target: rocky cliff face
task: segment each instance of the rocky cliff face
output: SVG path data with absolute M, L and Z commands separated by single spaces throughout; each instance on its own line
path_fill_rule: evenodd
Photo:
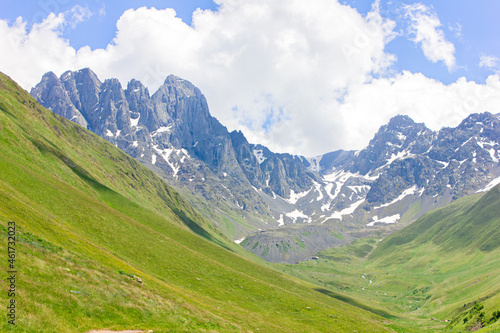
M 319 197 L 331 197 L 326 201 L 307 205 L 323 212 L 325 218 L 343 219 L 346 224 L 363 222 L 367 226 L 385 223 L 410 222 L 431 209 L 439 207 L 457 198 L 477 192 L 498 181 L 500 174 L 500 120 L 499 116 L 486 112 L 471 115 L 455 128 L 444 128 L 438 131 L 432 131 L 423 124 L 416 123 L 407 116 L 396 116 L 386 125 L 382 126 L 366 148 L 358 152 L 335 152 L 307 160 L 306 166 L 319 172 L 323 177 L 323 183 L 316 188 Z
M 268 260 L 292 262 L 310 257 L 312 251 L 343 244 L 359 231 L 369 232 L 386 225 L 405 225 L 428 211 L 446 204 L 457 198 L 474 193 L 500 181 L 500 117 L 486 112 L 469 116 L 457 127 L 433 131 L 405 116 L 395 116 L 377 132 L 366 148 L 360 151 L 338 151 L 311 158 L 274 153 L 264 146 L 249 143 L 242 132 L 229 132 L 219 121 L 210 115 L 205 98 L 198 88 L 186 80 L 170 75 L 153 95 L 138 80 L 131 80 L 124 91 L 118 79 L 108 79 L 102 83 L 89 68 L 74 72 L 67 71 L 60 78 L 48 72 L 31 93 L 42 105 L 96 133 L 158 173 L 181 192 L 201 212 L 229 236 L 237 240 L 255 231 L 242 245 Z M 295 224 L 309 223 L 313 229 L 304 232 L 314 234 L 321 229 L 344 238 L 327 237 L 315 242 L 304 236 L 302 242 L 307 250 L 295 238 L 302 239 Z M 282 240 L 290 246 L 276 246 L 277 235 L 282 235 Z M 254 240 L 259 240 L 260 248 L 255 246 Z
M 258 228 L 266 228 L 278 224 L 275 219 L 282 211 L 293 211 L 291 204 L 286 201 L 294 191 L 302 191 L 312 184 L 318 176 L 307 170 L 300 158 L 285 154 L 275 154 L 264 147 L 250 144 L 241 132 L 229 132 L 219 121 L 210 115 L 205 97 L 192 83 L 172 75 L 168 76 L 162 86 L 152 95 L 142 83 L 132 79 L 124 90 L 117 79 L 108 79 L 102 83 L 89 68 L 74 72 L 68 71 L 59 78 L 52 72 L 45 74 L 39 84 L 30 93 L 43 105 L 60 115 L 74 121 L 104 138 L 161 175 L 172 185 L 185 193 L 191 193 L 191 203 L 232 237 L 239 238 Z

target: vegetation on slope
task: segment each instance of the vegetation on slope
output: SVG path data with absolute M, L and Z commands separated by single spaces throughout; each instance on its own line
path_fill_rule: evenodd
M 462 198 L 445 207 L 426 214 L 417 221 L 383 240 L 378 237 L 371 237 L 357 240 L 346 247 L 324 251 L 319 254 L 319 259 L 292 265 L 281 266 L 284 271 L 320 285 L 323 292 L 389 318 L 403 322 L 422 331 L 448 330 L 461 332 L 479 330 L 493 332 L 500 330 L 500 230 L 500 184 L 487 193 Z
M 15 326 L 3 320 L 0 325 L 2 331 L 25 332 L 83 332 L 96 328 L 127 329 L 135 328 L 162 332 L 222 331 L 331 332 L 359 331 L 382 332 L 402 331 L 393 323 L 316 291 L 310 284 L 289 277 L 245 257 L 252 256 L 226 238 L 202 218 L 156 175 L 99 137 L 43 108 L 6 76 L 0 74 L 0 224 L 6 228 L 13 221 L 16 227 L 15 252 L 15 297 L 1 292 L 0 303 L 6 305 L 13 298 L 17 306 Z M 8 229 L 4 229 L 4 235 L 1 239 L 3 265 L 7 266 Z

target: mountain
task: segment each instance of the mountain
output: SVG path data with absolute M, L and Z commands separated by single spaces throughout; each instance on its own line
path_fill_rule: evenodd
M 273 197 L 277 195 L 286 198 L 292 193 L 302 191 L 310 187 L 317 176 L 307 170 L 299 158 L 286 154 L 274 154 L 265 147 L 250 145 L 241 132 L 230 132 L 209 113 L 206 100 L 198 88 L 187 81 L 172 75 L 168 76 L 163 85 L 152 95 L 139 81 L 131 80 L 124 91 L 117 79 L 108 79 L 102 83 L 89 68 L 74 72 L 67 71 L 59 78 L 52 72 L 45 74 L 39 84 L 30 93 L 43 105 L 54 112 L 75 122 L 99 135 L 162 176 L 171 184 L 186 194 L 188 199 L 207 217 L 218 222 L 218 227 L 232 238 L 241 237 L 258 228 L 267 228 L 271 225 L 277 225 L 275 218 L 279 212 L 293 210 L 285 200 L 276 201 Z
M 422 198 L 422 202 L 434 197 L 436 202 L 443 199 L 448 202 L 452 199 L 475 193 L 499 176 L 500 138 L 500 116 L 486 113 L 471 115 L 455 128 L 444 128 L 439 131 L 432 131 L 420 123 L 416 123 L 407 116 L 396 116 L 386 125 L 382 126 L 366 148 L 358 152 L 335 152 L 316 158 L 317 164 L 308 166 L 320 172 L 326 181 L 335 182 L 334 188 L 336 195 L 326 210 L 339 211 L 359 199 L 366 199 L 359 207 L 368 212 L 377 212 L 411 195 Z M 346 186 L 346 182 L 353 182 L 357 180 L 361 187 Z M 377 217 L 382 218 L 387 214 L 381 212 Z M 403 215 L 405 211 L 398 210 L 399 215 Z
M 296 204 L 296 216 L 302 216 L 323 226 L 333 228 L 328 232 L 339 233 L 347 239 L 351 239 L 378 231 L 392 232 L 414 221 L 428 211 L 444 206 L 459 198 L 489 189 L 500 182 L 500 116 L 485 112 L 471 115 L 454 128 L 444 128 L 438 131 L 432 131 L 423 124 L 415 122 L 407 116 L 395 116 L 388 124 L 381 127 L 367 147 L 360 151 L 339 151 L 308 159 L 304 163 L 308 168 L 321 174 L 323 180 L 308 191 L 299 194 Z M 308 225 L 290 226 L 255 233 L 248 236 L 243 245 L 248 249 L 272 262 L 294 262 L 310 258 L 318 248 L 314 246 L 304 248 L 294 236 L 301 235 L 309 237 Z M 335 237 L 319 240 L 322 248 L 334 247 L 338 243 Z M 275 247 L 286 250 L 278 252 L 267 250 Z
M 85 332 L 93 329 L 191 332 L 199 331 L 236 332 L 240 331 L 291 332 L 327 332 L 362 331 L 368 326 L 372 332 L 392 332 L 403 329 L 399 325 L 315 291 L 311 285 L 270 268 L 268 264 L 226 238 L 191 207 L 181 196 L 154 173 L 103 139 L 80 126 L 45 109 L 4 74 L 0 74 L 0 217 L 5 233 L 12 236 L 0 238 L 5 252 L 10 246 L 10 294 L 1 292 L 0 301 L 4 304 L 15 304 L 15 309 L 8 313 L 14 316 L 15 326 L 3 321 L 0 330 L 12 332 Z M 95 120 L 89 119 L 88 126 L 96 126 Z
M 414 221 L 426 212 L 443 206 L 459 198 L 482 190 L 500 181 L 500 117 L 487 112 L 469 115 L 459 126 L 434 131 L 404 115 L 395 116 L 377 132 L 366 148 L 360 151 L 337 151 L 310 158 L 273 152 L 261 145 L 249 143 L 242 132 L 229 132 L 209 112 L 206 100 L 198 88 L 187 81 L 171 75 L 153 95 L 138 81 L 131 80 L 124 91 L 117 79 L 107 79 L 103 84 L 89 68 L 74 72 L 69 71 L 58 77 L 49 71 L 31 93 L 42 105 L 98 134 L 163 177 L 173 186 L 205 217 L 216 225 L 225 235 L 239 242 L 247 249 L 272 262 L 294 262 L 310 258 L 318 250 L 339 245 L 361 236 L 381 230 L 392 231 Z M 315 240 L 316 229 L 331 236 Z

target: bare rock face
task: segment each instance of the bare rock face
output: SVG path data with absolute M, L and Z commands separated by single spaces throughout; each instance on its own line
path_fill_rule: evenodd
M 73 72 L 69 71 L 58 77 L 53 73 L 46 73 L 31 93 L 42 105 L 90 130 L 109 141 L 159 174 L 180 191 L 206 217 L 234 240 L 249 236 L 241 245 L 270 261 L 293 262 L 311 257 L 311 253 L 332 246 L 342 245 L 356 237 L 357 230 L 373 230 L 389 224 L 408 224 L 431 209 L 445 205 L 460 197 L 480 191 L 500 177 L 500 117 L 487 112 L 469 115 L 459 126 L 434 131 L 404 115 L 394 117 L 376 133 L 367 146 L 360 151 L 337 151 L 310 158 L 272 152 L 262 145 L 249 143 L 241 131 L 229 132 L 209 111 L 206 99 L 198 88 L 185 80 L 171 74 L 153 95 L 138 80 L 130 80 L 125 91 L 117 79 L 100 80 L 89 68 Z M 330 237 L 302 237 L 305 248 L 294 237 L 301 239 L 295 225 L 322 230 Z M 315 235 L 323 232 L 304 231 Z M 340 233 L 343 239 L 332 236 Z M 277 235 L 281 237 L 276 247 Z M 256 248 L 254 239 L 260 243 Z
M 276 225 L 275 217 L 283 210 L 294 210 L 286 200 L 293 190 L 297 192 L 307 189 L 318 176 L 307 170 L 300 158 L 286 154 L 274 154 L 266 148 L 249 144 L 241 132 L 229 133 L 226 128 L 210 114 L 206 100 L 200 90 L 191 83 L 173 75 L 169 75 L 153 96 L 142 83 L 136 80 L 131 80 L 124 91 L 118 79 L 107 79 L 102 83 L 89 68 L 74 72 L 68 71 L 59 78 L 49 71 L 31 93 L 43 105 L 60 115 L 76 122 L 104 138 L 164 177 L 175 187 L 188 190 L 201 200 L 191 201 L 212 221 L 215 215 L 224 220 L 229 219 L 233 225 L 232 237 L 238 238 L 257 228 Z M 267 160 L 264 164 L 256 156 L 256 151 L 262 151 Z M 282 197 L 276 204 L 276 195 Z
M 87 121 L 76 106 L 75 106 L 62 82 L 57 77 L 54 73 L 50 72 L 44 75 L 41 82 L 31 91 L 31 94 L 43 105 L 47 108 L 72 121 L 86 128 L 88 127 Z

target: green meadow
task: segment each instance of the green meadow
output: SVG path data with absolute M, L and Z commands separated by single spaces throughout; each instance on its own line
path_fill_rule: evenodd
M 447 206 L 427 214 L 409 226 L 383 239 L 381 235 L 356 240 L 349 246 L 322 251 L 318 255 L 319 259 L 302 262 L 297 265 L 276 265 L 284 272 L 316 284 L 321 292 L 408 326 L 420 332 L 433 332 L 438 331 L 461 332 L 475 331 L 500 333 L 500 185 L 485 194 L 478 194 L 460 199 Z

